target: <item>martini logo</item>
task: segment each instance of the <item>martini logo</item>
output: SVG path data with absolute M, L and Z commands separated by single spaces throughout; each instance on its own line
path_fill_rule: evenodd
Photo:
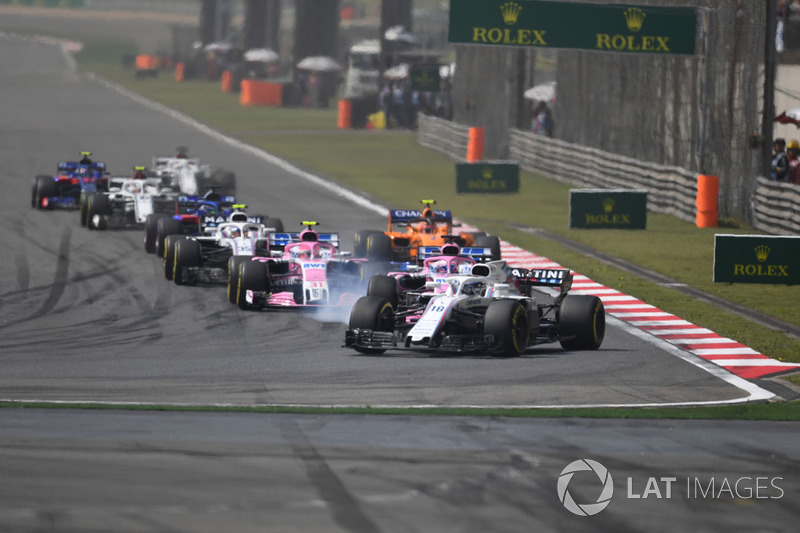
M 516 24 L 517 20 L 522 9 L 520 5 L 514 2 L 507 2 L 500 7 L 504 22 L 508 25 L 512 25 Z
M 614 486 L 612 477 L 606 468 L 598 462 L 590 459 L 581 459 L 568 464 L 561 473 L 557 483 L 558 498 L 567 510 L 579 516 L 591 516 L 599 513 L 605 509 L 609 504 L 613 495 Z M 569 485 L 575 473 L 584 471 L 594 472 L 602 485 L 602 490 L 596 502 L 577 503 L 569 491 Z

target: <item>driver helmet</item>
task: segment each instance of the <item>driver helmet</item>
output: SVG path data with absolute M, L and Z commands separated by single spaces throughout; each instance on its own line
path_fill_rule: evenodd
M 144 166 L 135 166 L 134 169 L 134 174 L 133 178 L 136 179 L 145 179 L 146 177 L 144 172 L 145 168 Z
M 229 231 L 229 237 L 232 238 L 236 238 L 241 237 L 241 232 L 240 228 L 236 227 L 232 227 Z
M 465 283 L 462 287 L 462 293 L 466 295 L 477 296 L 483 294 L 484 283 L 480 282 L 473 281 Z
M 447 260 L 441 260 L 437 261 L 431 263 L 429 269 L 431 273 L 436 274 L 447 273 Z

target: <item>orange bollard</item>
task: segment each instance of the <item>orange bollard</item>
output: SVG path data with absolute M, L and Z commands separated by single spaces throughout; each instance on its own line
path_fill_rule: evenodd
M 469 127 L 469 138 L 466 158 L 467 162 L 476 162 L 482 160 L 483 156 L 484 142 L 484 129 L 480 127 Z
M 175 70 L 175 80 L 176 82 L 180 82 L 184 81 L 185 77 L 185 66 L 183 62 L 180 62 L 176 65 Z
M 705 175 L 698 175 L 697 182 L 697 189 L 696 206 L 697 210 L 696 219 L 696 226 L 701 228 L 708 227 L 717 227 L 718 223 L 718 209 L 719 179 L 717 176 Z
M 221 76 L 221 91 L 225 93 L 232 92 L 233 86 L 232 75 L 230 71 L 224 70 Z
M 345 99 L 343 100 L 339 100 L 338 105 L 338 112 L 337 127 L 340 129 L 351 129 L 352 125 L 352 101 Z
M 253 80 L 246 79 L 241 82 L 240 100 L 240 105 L 247 106 L 254 105 L 254 93 L 255 81 Z

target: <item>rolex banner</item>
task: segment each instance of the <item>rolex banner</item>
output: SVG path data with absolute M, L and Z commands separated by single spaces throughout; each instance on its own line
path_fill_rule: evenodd
M 615 189 L 574 189 L 570 191 L 569 212 L 569 228 L 595 229 L 600 228 L 629 229 L 646 229 L 647 213 L 647 190 Z
M 518 193 L 520 185 L 518 163 L 510 161 L 483 161 L 475 163 L 456 162 L 456 193 Z
M 743 235 L 715 234 L 713 276 L 713 282 L 744 283 L 760 283 L 793 285 L 800 283 L 800 236 Z
M 689 6 L 670 7 L 527 0 L 450 0 L 449 41 L 453 43 L 591 50 L 609 52 L 670 54 L 694 55 L 697 29 L 697 9 Z

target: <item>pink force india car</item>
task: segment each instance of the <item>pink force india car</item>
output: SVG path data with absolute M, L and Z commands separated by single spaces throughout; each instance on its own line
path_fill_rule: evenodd
M 339 235 L 335 233 L 320 233 L 315 230 L 317 223 L 312 221 L 303 221 L 305 229 L 299 233 L 275 233 L 270 235 L 271 257 L 256 257 L 238 264 L 238 268 L 229 268 L 228 293 L 230 301 L 242 309 L 261 309 L 269 307 L 309 307 L 349 305 L 363 293 L 362 268 L 367 260 L 349 258 L 349 252 L 339 252 Z

